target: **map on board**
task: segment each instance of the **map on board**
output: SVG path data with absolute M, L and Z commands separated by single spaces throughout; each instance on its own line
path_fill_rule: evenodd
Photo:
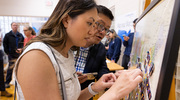
M 143 82 L 140 84 L 132 95 L 129 96 L 130 100 L 135 100 L 133 99 L 140 100 L 138 99 L 145 100 L 155 100 L 155 96 L 158 83 L 159 79 L 159 76 L 164 55 L 165 47 L 166 43 L 172 15 L 174 3 L 175 0 L 162 0 L 139 21 L 136 26 L 136 32 L 134 36 L 133 46 L 132 48 L 130 62 L 130 66 L 135 66 L 141 69 L 143 73 Z

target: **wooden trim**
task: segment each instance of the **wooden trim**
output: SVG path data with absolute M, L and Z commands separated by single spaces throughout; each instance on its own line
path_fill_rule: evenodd
M 145 1 L 144 10 L 148 7 L 151 2 L 151 0 L 147 0 Z
M 153 7 L 161 1 L 162 0 L 153 0 L 144 11 L 140 16 L 136 22 L 136 23 L 144 17 Z

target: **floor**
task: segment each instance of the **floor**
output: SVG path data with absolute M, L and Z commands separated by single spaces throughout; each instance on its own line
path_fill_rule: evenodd
M 0 100 L 14 100 L 14 89 L 14 85 L 10 85 L 10 88 L 6 88 L 6 89 L 9 93 L 13 94 L 13 96 L 12 97 L 8 97 L 0 96 Z
M 12 97 L 8 97 L 0 96 L 0 100 L 14 100 L 14 89 L 14 85 L 11 85 L 10 83 L 10 88 L 6 88 L 6 92 L 7 91 L 12 94 L 13 94 L 13 96 Z M 4 65 L 4 69 L 7 70 L 7 67 L 5 63 Z M 4 80 L 6 77 L 5 78 L 6 75 L 6 71 L 4 71 Z

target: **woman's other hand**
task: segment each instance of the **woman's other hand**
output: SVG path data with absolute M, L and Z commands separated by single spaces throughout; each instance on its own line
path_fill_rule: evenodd
M 100 92 L 106 89 L 106 88 L 110 88 L 114 83 L 116 80 L 116 76 L 112 73 L 107 73 L 109 74 L 104 74 L 99 80 L 92 85 L 92 90 L 96 92 Z
M 78 76 L 78 81 L 79 79 L 80 84 L 85 82 L 88 78 L 86 74 L 82 74 L 82 72 L 76 72 Z
M 118 100 L 128 95 L 138 84 L 138 83 L 142 82 L 143 79 L 142 78 L 143 75 L 140 69 L 135 69 L 131 70 L 126 70 L 120 71 L 117 73 L 116 74 L 117 78 L 118 77 L 116 81 L 109 90 L 104 93 L 98 100 Z

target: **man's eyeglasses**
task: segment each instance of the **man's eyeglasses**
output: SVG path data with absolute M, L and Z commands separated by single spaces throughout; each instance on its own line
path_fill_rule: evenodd
M 95 22 L 96 26 L 98 31 L 104 31 L 104 29 L 107 34 L 109 31 L 108 29 L 104 27 L 105 26 L 99 23 L 100 22 Z

